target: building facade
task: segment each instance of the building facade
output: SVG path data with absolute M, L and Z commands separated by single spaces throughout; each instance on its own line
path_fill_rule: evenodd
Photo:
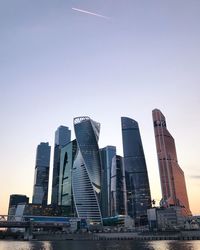
M 48 141 L 47 143 L 41 142 L 37 147 L 36 157 L 35 174 L 34 180 L 33 197 L 32 202 L 36 204 L 48 205 L 47 204 L 48 194 L 49 174 L 50 156 L 50 152 L 51 146 L 50 148 Z
M 127 215 L 127 197 L 126 190 L 125 175 L 125 171 L 122 157 L 118 155 L 117 155 L 112 158 L 111 176 L 111 216 L 123 215 Z
M 11 196 L 10 194 L 9 204 L 8 211 L 8 215 L 15 215 L 15 212 L 18 204 L 28 204 L 29 202 L 29 197 L 25 196 L 27 195 L 16 194 L 12 194 Z
M 121 117 L 122 132 L 122 136 L 124 157 L 125 173 L 127 194 L 127 203 L 128 215 L 132 217 L 135 221 L 136 226 L 144 225 L 148 223 L 147 216 L 147 211 L 151 206 L 151 199 L 149 183 L 147 170 L 145 158 L 138 124 L 135 120 L 127 117 Z
M 67 213 L 68 211 L 67 216 L 73 216 L 74 214 L 74 206 L 72 188 L 72 169 L 74 161 L 77 151 L 77 145 L 76 140 L 73 140 L 61 149 L 60 164 L 60 171 L 59 188 L 58 205 L 65 206 L 68 208 Z
M 73 196 L 76 210 L 78 218 L 83 218 L 87 219 L 90 224 L 102 225 L 102 218 L 101 214 L 99 200 L 100 202 L 100 194 L 101 188 L 100 184 L 101 172 L 100 155 L 99 150 L 98 143 L 100 128 L 100 124 L 94 121 L 88 117 L 78 117 L 74 119 L 74 126 L 77 143 L 77 153 L 74 161 L 72 173 L 72 182 Z
M 62 148 L 70 142 L 71 138 L 71 130 L 69 130 L 69 128 L 65 126 L 59 126 L 55 133 L 54 158 L 53 161 L 53 172 L 52 189 L 51 204 L 54 205 L 58 205 L 58 199 L 59 185 L 60 167 L 60 160 L 61 148 Z
M 114 146 L 107 146 L 101 149 L 100 148 L 101 162 L 101 167 L 102 165 L 101 172 L 101 207 L 102 217 L 105 218 L 111 216 L 111 195 L 110 197 L 111 191 L 111 172 L 112 160 L 116 155 L 116 147 Z
M 176 151 L 175 143 L 174 139 L 167 129 L 166 120 L 164 116 L 160 110 L 156 109 L 152 111 L 155 137 L 157 153 L 159 168 L 161 185 L 162 193 L 162 205 L 167 207 L 172 206 L 182 206 L 182 213 L 185 215 L 191 215 L 188 199 L 185 181 L 184 172 L 180 167 L 178 163 Z

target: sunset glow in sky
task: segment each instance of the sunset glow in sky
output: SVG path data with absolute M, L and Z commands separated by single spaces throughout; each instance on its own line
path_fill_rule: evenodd
M 66 0 L 7 0 L 0 2 L 0 110 L 1 117 L 0 130 L 0 214 L 6 214 L 10 194 L 26 194 L 32 200 L 36 147 L 41 142 L 49 142 L 53 147 L 55 130 L 61 125 L 67 125 L 72 131 L 72 139 L 74 138 L 73 123 L 73 117 L 86 115 L 101 123 L 99 146 L 113 145 L 117 146 L 117 153 L 122 155 L 122 145 L 120 117 L 127 116 L 138 121 L 147 163 L 152 197 L 158 203 L 161 197 L 161 192 L 151 110 L 157 108 L 161 110 L 166 118 L 168 129 L 175 139 L 178 161 L 185 174 L 190 207 L 194 214 L 200 214 L 200 203 L 199 199 L 200 185 L 200 167 L 199 163 L 200 141 L 200 28 L 200 0 L 167 0 L 162 1 L 158 0 Z M 49 198 L 51 193 L 52 175 L 52 153 L 49 187 Z

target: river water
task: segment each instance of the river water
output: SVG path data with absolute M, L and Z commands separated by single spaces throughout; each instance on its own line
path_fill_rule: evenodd
M 53 242 L 47 241 L 8 241 L 0 240 L 0 250 L 200 250 L 200 240 L 198 241 L 144 241 L 146 242 L 138 241 L 81 241 L 51 241 Z

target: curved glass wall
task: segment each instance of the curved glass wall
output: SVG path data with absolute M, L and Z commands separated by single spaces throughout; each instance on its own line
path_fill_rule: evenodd
M 101 169 L 98 142 L 100 128 L 100 124 L 92 120 L 88 117 L 78 117 L 74 119 L 74 126 L 77 143 L 77 154 L 74 161 L 72 173 L 72 184 L 74 199 L 76 210 L 78 217 L 87 219 L 91 224 L 95 224 L 102 223 L 102 218 L 100 210 L 99 202 L 100 190 L 100 183 Z
M 122 128 L 123 150 L 124 154 L 125 176 L 126 180 L 127 196 L 127 203 L 128 213 L 135 221 L 136 226 L 144 225 L 148 223 L 147 218 L 147 211 L 151 206 L 151 200 L 149 183 L 145 159 L 138 123 L 134 120 L 130 118 L 126 117 L 121 117 Z

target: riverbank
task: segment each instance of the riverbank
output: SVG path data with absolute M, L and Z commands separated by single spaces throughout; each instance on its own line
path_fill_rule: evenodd
M 32 236 L 29 240 L 44 241 L 62 241 L 66 240 L 83 241 L 89 241 L 93 240 L 97 241 L 122 240 L 127 240 L 148 241 L 171 240 L 200 240 L 200 230 L 198 231 L 182 231 L 176 232 L 178 231 L 170 232 L 147 232 L 143 233 L 139 232 L 128 232 L 106 233 L 76 233 L 72 234 L 59 232 L 50 233 L 42 232 L 34 232 Z M 23 234 L 11 234 L 5 233 L 5 235 L 0 235 L 0 239 L 5 240 L 24 240 Z
M 182 231 L 178 232 L 174 231 L 176 232 L 158 232 L 154 233 L 150 232 L 146 233 L 133 232 L 111 233 L 89 233 L 67 234 L 61 234 L 63 233 L 57 234 L 34 234 L 34 238 L 38 240 L 95 240 L 99 241 L 104 240 L 132 240 L 145 241 L 166 240 L 200 240 L 200 231 Z

